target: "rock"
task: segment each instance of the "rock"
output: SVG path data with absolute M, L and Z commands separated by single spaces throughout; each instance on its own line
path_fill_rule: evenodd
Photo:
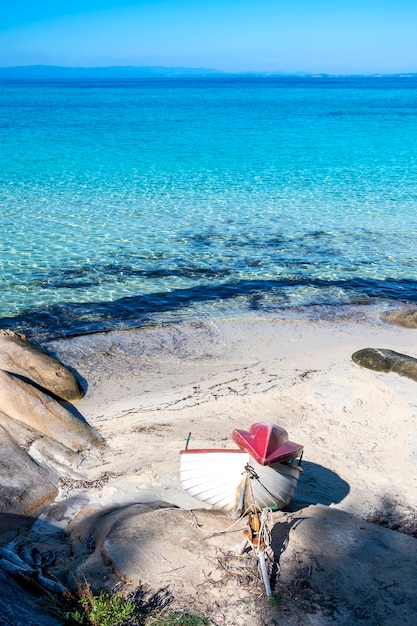
M 60 626 L 63 620 L 57 620 L 51 616 L 47 615 L 44 608 L 36 597 L 24 591 L 21 586 L 17 583 L 4 572 L 0 570 L 0 622 L 1 626 Z
M 31 458 L 40 465 L 54 471 L 60 476 L 69 474 L 73 477 L 80 477 L 78 470 L 81 465 L 86 466 L 86 461 L 85 456 L 56 441 L 17 421 L 4 413 L 0 410 L 0 425 L 9 433 L 19 446 L 27 450 Z
M 381 315 L 381 319 L 385 322 L 404 327 L 409 328 L 417 328 L 417 310 L 414 308 L 402 308 L 397 310 L 386 312 Z
M 87 461 L 86 455 L 81 452 L 76 452 L 52 439 L 28 429 L 24 430 L 24 425 L 17 422 L 0 411 L 0 424 L 11 436 L 19 447 L 26 450 L 31 459 L 40 466 L 50 471 L 58 477 L 69 477 L 72 479 L 82 479 L 83 474 L 80 468 L 91 464 L 91 452 L 89 451 Z M 13 426 L 22 426 L 22 432 Z M 95 465 L 97 463 L 94 458 Z
M 130 580 L 140 579 L 145 580 L 154 580 L 159 579 L 161 586 L 173 585 L 178 576 L 178 570 L 182 572 L 182 577 L 192 579 L 195 585 L 203 584 L 205 578 L 203 569 L 198 560 L 192 557 L 201 549 L 201 536 L 196 532 L 192 538 L 186 529 L 192 527 L 193 521 L 189 513 L 164 505 L 154 510 L 130 507 L 129 516 L 124 515 L 115 521 L 109 534 L 103 544 L 103 552 L 106 558 L 112 563 L 115 570 L 121 577 Z M 214 517 L 211 512 L 210 517 Z
M 307 508 L 293 515 L 289 527 L 289 534 L 284 542 L 286 546 L 279 560 L 281 589 L 292 590 L 300 603 L 304 593 L 309 603 L 314 593 L 322 606 L 327 606 L 335 612 L 335 623 L 387 626 L 401 626 L 414 623 L 417 612 L 417 597 L 415 593 L 415 580 L 417 573 L 417 540 L 412 537 L 369 523 L 337 509 L 316 505 Z M 282 524 L 277 524 L 273 531 L 273 537 L 280 535 L 280 546 L 276 546 L 276 554 L 282 549 Z M 336 620 L 343 615 L 342 621 Z
M 28 516 L 37 517 L 57 495 L 56 476 L 44 468 L 39 466 L 15 441 L 4 428 L 0 426 L 0 533 L 7 532 L 14 523 L 14 518 L 18 516 Z
M 89 580 L 93 588 L 99 588 L 105 572 L 108 585 L 111 578 L 114 585 L 119 579 L 135 587 L 139 584 L 154 592 L 162 590 L 174 600 L 170 608 L 208 616 L 210 623 L 223 624 L 229 623 L 237 626 L 262 626 L 273 623 L 270 617 L 268 603 L 260 604 L 259 599 L 262 595 L 263 585 L 257 569 L 257 560 L 249 555 L 237 556 L 236 549 L 242 542 L 245 522 L 237 522 L 219 511 L 197 510 L 191 512 L 160 502 L 130 505 L 103 515 L 98 519 L 93 516 L 88 520 L 88 528 L 75 527 L 72 533 L 75 545 L 80 535 L 85 538 L 91 531 L 94 541 L 94 550 L 77 570 L 77 578 Z M 74 544 L 72 552 L 74 560 L 81 557 Z M 233 525 L 233 532 L 224 532 Z M 109 564 L 113 573 L 109 574 Z
M 47 436 L 72 449 L 78 451 L 91 445 L 96 445 L 102 443 L 102 438 L 93 428 L 84 421 L 74 416 L 71 412 L 60 405 L 57 401 L 31 385 L 7 373 L 0 370 L 0 410 L 13 419 L 23 423 L 32 429 Z
M 386 373 L 393 372 L 417 381 L 417 359 L 391 350 L 381 349 L 366 348 L 355 352 L 352 356 L 352 360 L 357 364 L 372 370 Z
M 58 397 L 64 400 L 73 401 L 84 397 L 84 392 L 79 382 L 71 372 L 60 362 L 38 348 L 28 341 L 24 335 L 20 335 L 10 330 L 0 330 L 0 369 L 21 376 Z
M 234 520 L 218 511 L 202 510 L 187 511 L 161 503 L 145 505 L 130 505 L 102 515 L 99 519 L 91 517 L 81 535 L 85 537 L 91 533 L 95 541 L 94 554 L 89 554 L 77 571 L 77 576 L 99 585 L 103 577 L 105 563 L 110 564 L 117 579 L 136 585 L 141 582 L 153 589 L 166 589 L 184 608 L 184 601 L 191 612 L 204 614 L 215 623 L 231 623 L 244 626 L 259 626 L 283 621 L 287 624 L 363 624 L 367 626 L 398 626 L 414 622 L 417 611 L 417 597 L 415 593 L 415 579 L 417 572 L 417 539 L 364 521 L 340 510 L 319 505 L 310 506 L 296 513 L 273 513 L 271 558 L 267 562 L 272 590 L 283 604 L 277 607 L 267 602 L 256 555 L 252 549 L 237 557 L 247 520 Z M 80 537 L 80 527 L 76 527 L 73 536 Z
M 54 440 L 47 437 L 42 436 L 31 443 L 28 449 L 29 454 L 38 464 L 55 472 L 60 476 L 66 475 L 75 478 L 81 479 L 82 475 L 78 470 L 85 460 L 82 453 L 76 452 Z
M 20 446 L 26 448 L 29 444 L 31 442 L 42 436 L 38 433 L 26 425 L 11 418 L 0 410 L 0 426 L 2 426 L 16 442 Z

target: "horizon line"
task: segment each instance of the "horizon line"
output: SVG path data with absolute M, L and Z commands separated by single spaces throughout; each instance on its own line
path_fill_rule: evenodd
M 250 70 L 230 71 L 199 67 L 154 65 L 110 65 L 100 66 L 60 65 L 44 64 L 0 66 L 0 73 L 24 72 L 59 71 L 64 73 L 76 71 L 81 73 L 92 72 L 103 72 L 108 71 L 129 73 L 138 72 L 154 73 L 161 77 L 165 74 L 172 78 L 184 75 L 212 77 L 250 76 L 279 77 L 382 77 L 417 77 L 417 72 L 408 71 L 392 72 L 319 72 L 268 70 Z

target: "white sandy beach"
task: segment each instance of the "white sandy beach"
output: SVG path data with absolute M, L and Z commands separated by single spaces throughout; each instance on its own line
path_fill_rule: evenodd
M 89 479 L 97 478 L 105 472 L 112 477 L 98 497 L 102 499 L 137 502 L 144 496 L 148 499 L 156 497 L 186 507 L 197 505 L 181 489 L 178 472 L 179 452 L 184 446 L 188 433 L 192 432 L 191 447 L 235 447 L 230 436 L 233 428 L 248 428 L 254 421 L 273 421 L 286 428 L 291 439 L 303 444 L 305 469 L 296 500 L 322 502 L 362 516 L 372 515 L 386 500 L 403 508 L 417 505 L 416 382 L 393 373 L 379 373 L 358 366 L 351 359 L 351 354 L 362 348 L 385 348 L 417 357 L 417 331 L 383 323 L 376 317 L 369 319 L 325 321 L 254 319 L 222 320 L 89 336 L 50 343 L 48 348 L 66 363 L 75 368 L 88 384 L 87 396 L 76 404 L 77 409 L 105 437 L 107 444 L 99 463 L 88 471 Z
M 377 308 L 361 307 L 340 312 L 331 319 L 252 317 L 210 320 L 88 335 L 48 342 L 44 348 L 76 372 L 87 394 L 72 404 L 64 403 L 71 412 L 88 421 L 103 438 L 89 438 L 79 453 L 66 447 L 65 429 L 56 441 L 23 428 L 5 416 L 5 425 L 12 427 L 30 457 L 52 471 L 54 496 L 58 485 L 59 495 L 27 529 L 11 528 L 2 565 L 11 568 L 10 547 L 17 554 L 36 548 L 41 555 L 55 554 L 42 585 L 57 581 L 71 588 L 82 580 L 96 588 L 117 589 L 127 593 L 144 585 L 151 598 L 163 588 L 173 610 L 207 616 L 212 626 L 267 626 L 284 621 L 289 626 L 315 626 L 360 624 L 386 626 L 412 624 L 417 608 L 414 589 L 417 551 L 417 460 L 416 401 L 417 379 L 363 368 L 352 360 L 352 354 L 365 348 L 381 348 L 417 358 L 416 329 L 384 323 Z M 274 512 L 269 520 L 272 540 L 268 552 L 268 574 L 278 605 L 269 604 L 253 551 L 237 554 L 247 522 L 206 508 L 182 489 L 179 478 L 179 454 L 191 432 L 190 448 L 235 448 L 231 435 L 233 428 L 247 429 L 258 421 L 274 422 L 287 429 L 290 439 L 304 445 L 303 469 L 293 501 L 285 510 Z M 23 597 L 28 612 L 32 611 L 30 598 Z M 4 367 L 14 365 L 5 352 Z M 416 376 L 415 362 L 411 362 L 411 375 Z M 13 380 L 3 371 L 5 383 Z M 0 611 L 10 609 L 6 601 Z

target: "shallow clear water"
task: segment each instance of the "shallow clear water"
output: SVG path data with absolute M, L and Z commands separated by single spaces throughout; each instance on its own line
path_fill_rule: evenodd
M 384 300 L 417 301 L 417 81 L 413 79 L 316 79 L 157 79 L 128 81 L 0 82 L 0 287 L 0 326 L 53 336 L 189 318 L 318 305 L 336 306 Z

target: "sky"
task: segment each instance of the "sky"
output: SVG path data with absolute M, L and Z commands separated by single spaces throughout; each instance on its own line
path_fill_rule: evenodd
M 0 10 L 0 67 L 27 65 L 59 65 L 73 67 L 121 66 L 154 66 L 208 68 L 231 72 L 259 71 L 356 74 L 417 72 L 417 0 L 129 0 L 2 0 Z

